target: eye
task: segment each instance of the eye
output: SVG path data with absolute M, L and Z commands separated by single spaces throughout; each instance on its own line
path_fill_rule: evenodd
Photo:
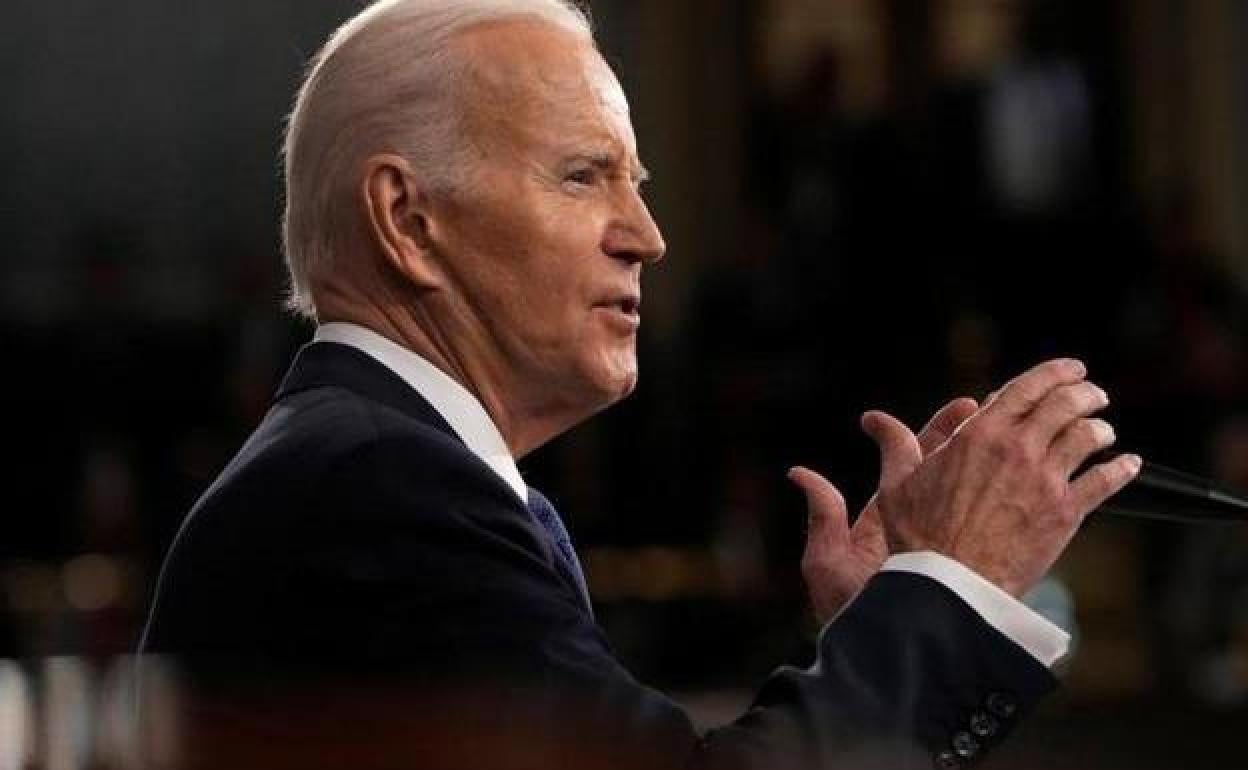
M 569 172 L 565 177 L 565 181 L 575 185 L 588 186 L 595 184 L 597 180 L 597 172 L 593 167 L 576 168 Z

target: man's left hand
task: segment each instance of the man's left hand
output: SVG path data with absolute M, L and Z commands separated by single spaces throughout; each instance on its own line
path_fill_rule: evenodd
M 817 620 L 821 626 L 836 616 L 861 590 L 869 578 L 877 572 L 889 554 L 875 496 L 869 501 L 851 527 L 848 522 L 847 508 L 843 496 L 835 486 L 818 473 L 800 466 L 789 470 L 788 478 L 801 488 L 806 498 L 808 511 L 808 534 L 801 567 Z M 924 456 L 940 447 L 978 408 L 976 400 L 960 397 L 948 403 L 934 415 L 917 437 Z

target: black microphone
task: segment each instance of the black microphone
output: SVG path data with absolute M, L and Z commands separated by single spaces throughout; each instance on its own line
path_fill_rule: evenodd
M 1248 522 L 1248 497 L 1205 478 L 1154 463 L 1145 460 L 1136 478 L 1123 489 L 1100 506 L 1097 510 L 1116 515 L 1157 519 L 1189 523 L 1224 522 Z M 1111 450 L 1104 450 L 1093 455 L 1083 468 L 1113 459 L 1117 453 Z

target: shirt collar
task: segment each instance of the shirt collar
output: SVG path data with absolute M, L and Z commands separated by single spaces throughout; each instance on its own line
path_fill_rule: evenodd
M 527 501 L 528 488 L 520 474 L 514 459 L 497 427 L 478 400 L 464 387 L 420 355 L 365 327 L 349 322 L 332 322 L 318 325 L 313 342 L 333 342 L 353 347 L 367 354 L 392 371 L 427 400 L 451 427 L 469 449 L 508 484 L 522 501 Z

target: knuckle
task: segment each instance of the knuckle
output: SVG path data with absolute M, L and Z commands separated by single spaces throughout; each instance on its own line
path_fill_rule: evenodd
M 1061 508 L 1067 492 L 1067 484 L 1064 478 L 1054 472 L 1049 472 L 1042 475 L 1040 483 L 1040 490 L 1044 500 L 1050 505 L 1056 508 Z
M 1078 524 L 1082 519 L 1081 511 L 1073 504 L 1069 501 L 1064 501 L 1057 507 L 1057 518 L 1060 524 L 1065 528 L 1069 528 Z
M 1011 385 L 1008 391 L 1012 400 L 1029 405 L 1035 404 L 1041 400 L 1045 393 L 1045 389 L 1041 383 L 1021 379 Z
M 1081 419 L 1072 424 L 1068 430 L 1071 440 L 1081 445 L 1094 443 L 1098 434 L 1098 430 L 1093 421 L 1085 419 Z
M 1023 453 L 1023 447 L 1017 435 L 1013 433 L 995 432 L 986 437 L 984 445 L 994 459 L 1014 465 L 1020 458 Z
M 1077 416 L 1089 413 L 1096 410 L 1100 405 L 1103 392 L 1097 386 L 1085 382 L 1060 386 L 1053 391 L 1051 404 L 1054 410 L 1064 415 Z
M 1062 386 L 1055 391 L 1056 397 L 1064 410 L 1073 414 L 1077 414 L 1091 398 L 1087 390 L 1085 384 Z
M 1081 419 L 1074 424 L 1071 429 L 1073 439 L 1081 446 L 1100 444 L 1103 433 L 1103 429 L 1098 420 L 1085 419 Z
M 993 461 L 997 463 L 1009 463 L 1012 459 L 1013 445 L 1007 438 L 999 434 L 986 434 L 977 442 Z
M 1092 477 L 1093 487 L 1098 495 L 1107 495 L 1114 486 L 1116 481 L 1116 477 L 1112 468 L 1106 465 L 1098 465 L 1094 470 L 1094 474 Z
M 1034 464 L 1039 453 L 1033 443 L 1021 432 L 1011 432 L 1000 439 L 999 450 L 1004 458 L 1011 463 L 1027 465 Z

